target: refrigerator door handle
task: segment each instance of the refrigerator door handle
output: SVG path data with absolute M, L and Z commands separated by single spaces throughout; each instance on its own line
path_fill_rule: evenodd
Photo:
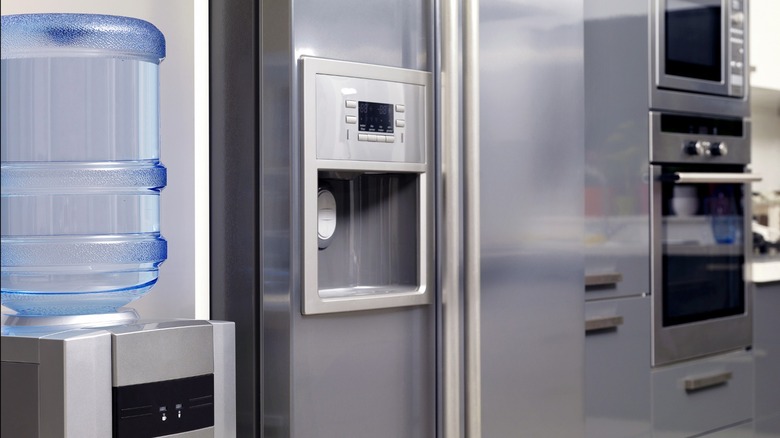
M 466 437 L 471 438 L 481 437 L 481 300 L 480 185 L 480 105 L 479 48 L 479 0 L 464 0 L 463 5 L 463 51 L 464 73 L 463 85 L 464 89 L 463 109 L 464 115 L 464 145 L 463 164 L 464 172 L 465 252 L 464 256 L 465 270 L 465 351 L 466 385 L 465 389 L 466 405 Z

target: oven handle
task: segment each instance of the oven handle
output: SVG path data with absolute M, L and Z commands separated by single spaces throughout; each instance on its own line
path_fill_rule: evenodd
M 664 174 L 659 177 L 659 180 L 677 183 L 699 184 L 708 183 L 749 183 L 761 181 L 763 178 L 759 175 L 747 173 L 716 173 L 694 172 L 674 172 L 676 173 Z

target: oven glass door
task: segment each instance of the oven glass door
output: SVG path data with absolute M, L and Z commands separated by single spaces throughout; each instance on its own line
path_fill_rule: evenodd
M 719 83 L 723 81 L 723 28 L 724 12 L 720 0 L 666 0 L 664 13 L 665 29 L 664 39 L 665 63 L 665 74 L 675 76 Z
M 743 314 L 746 308 L 743 266 L 745 261 L 743 197 L 744 183 L 700 183 L 684 184 L 676 182 L 664 182 L 660 185 L 662 190 L 661 247 L 662 325 L 666 327 Z M 663 169 L 665 174 L 675 169 Z

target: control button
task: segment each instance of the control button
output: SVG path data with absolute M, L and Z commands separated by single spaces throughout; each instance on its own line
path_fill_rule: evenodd
M 346 108 L 357 108 L 357 101 L 353 100 L 346 100 L 345 103 Z
M 373 134 L 368 134 L 367 136 L 367 140 L 370 142 L 377 142 L 377 136 Z
M 346 115 L 346 123 L 349 124 L 356 124 L 357 122 L 357 117 L 348 115 L 347 117 Z
M 368 141 L 368 135 L 366 134 L 358 134 L 358 140 L 361 141 Z
M 397 119 L 399 120 L 396 120 L 396 127 L 405 127 L 405 120 L 401 119 Z
M 727 144 L 724 142 L 719 143 L 715 142 L 710 145 L 709 151 L 710 155 L 715 156 L 723 156 L 727 155 L 728 151 Z
M 684 153 L 688 155 L 694 156 L 698 156 L 703 154 L 705 149 L 703 143 L 709 143 L 707 142 L 688 141 L 684 143 L 683 148 Z
M 385 142 L 388 143 L 393 143 L 395 142 L 395 138 L 394 135 L 387 135 L 389 136 L 385 136 Z
M 386 136 L 382 135 L 377 135 L 377 137 L 376 141 L 380 143 L 384 143 L 386 140 Z
M 736 27 L 741 28 L 744 22 L 744 13 L 738 12 L 733 14 L 732 13 L 731 20 L 732 26 Z
M 744 79 L 742 75 L 733 75 L 732 73 L 731 78 L 731 85 L 734 86 L 743 86 L 743 81 Z
M 405 105 L 400 104 L 396 104 L 395 107 L 396 112 L 400 113 L 404 113 L 405 111 Z
M 740 0 L 732 0 L 731 5 L 733 10 L 741 10 L 742 8 L 742 4 Z

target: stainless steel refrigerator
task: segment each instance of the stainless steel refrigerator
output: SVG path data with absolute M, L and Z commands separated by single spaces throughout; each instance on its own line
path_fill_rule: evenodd
M 293 437 L 580 436 L 584 430 L 582 399 L 584 265 L 582 260 L 583 122 L 582 4 L 571 0 L 430 2 L 421 0 L 254 2 L 233 0 L 210 3 L 211 198 L 211 317 L 236 321 L 238 436 Z

